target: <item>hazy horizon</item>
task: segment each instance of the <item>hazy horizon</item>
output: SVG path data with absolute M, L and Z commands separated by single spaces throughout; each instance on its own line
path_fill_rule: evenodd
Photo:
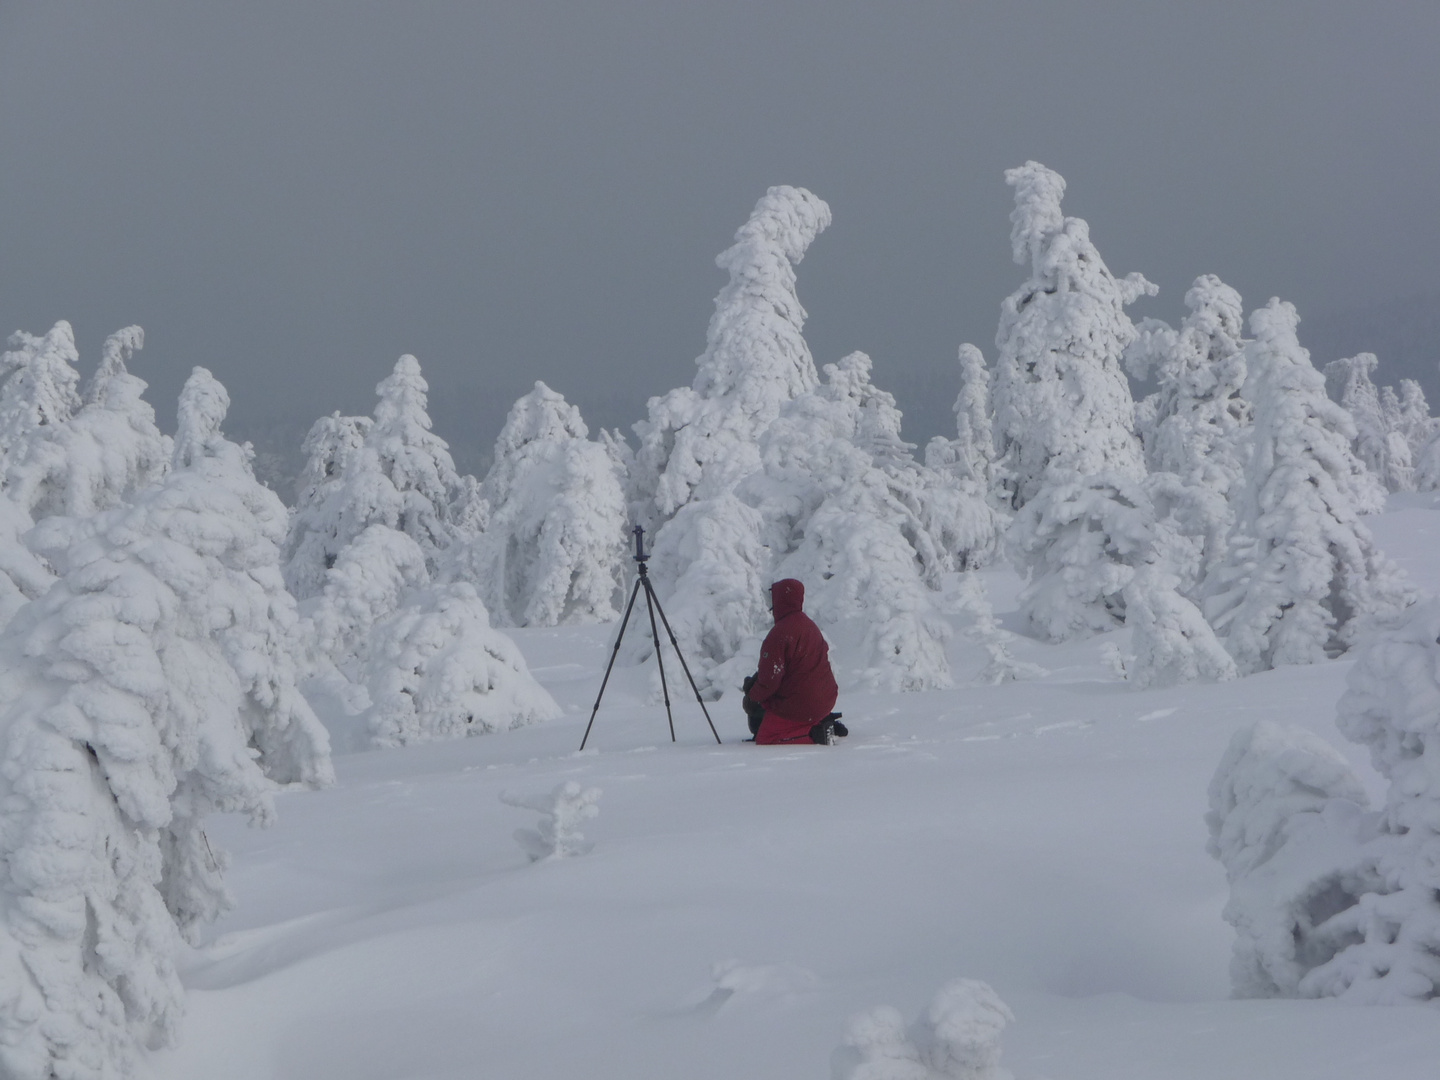
M 1216 272 L 1256 307 L 1278 294 L 1322 333 L 1341 316 L 1437 293 L 1428 265 L 1440 233 L 1432 196 L 1440 179 L 1440 8 L 1432 4 L 1224 3 L 1182 8 L 1135 3 L 916 3 L 900 9 L 852 2 L 742 0 L 693 10 L 645 0 L 591 6 L 260 2 L 218 10 L 167 0 L 126 4 L 10 2 L 0 6 L 0 331 L 42 332 L 60 317 L 73 322 L 88 371 L 107 332 L 134 322 L 145 326 L 148 346 L 135 363 L 165 424 L 189 367 L 202 363 L 229 387 L 238 435 L 301 430 L 324 412 L 370 412 L 374 386 L 403 352 L 417 355 L 429 381 L 436 428 L 466 462 L 482 457 L 513 400 L 541 378 L 580 407 L 592 430 L 640 420 L 646 398 L 690 381 L 722 274 L 712 262 L 769 184 L 802 184 L 829 202 L 835 217 L 797 272 L 817 364 L 861 348 L 874 358 L 876 383 L 897 395 L 914 443 L 948 429 L 959 343 L 974 341 L 991 361 L 999 303 L 1022 277 L 1009 258 L 1006 168 L 1035 158 L 1067 177 L 1066 212 L 1084 218 L 1113 272 L 1141 271 L 1162 289 L 1131 312 L 1176 320 L 1193 277 Z

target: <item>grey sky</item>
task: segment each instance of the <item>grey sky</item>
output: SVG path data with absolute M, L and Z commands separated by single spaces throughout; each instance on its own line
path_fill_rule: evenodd
M 712 262 L 768 184 L 803 184 L 830 202 L 835 220 L 798 271 L 817 363 L 864 348 L 906 412 L 908 437 L 920 442 L 948 425 L 958 343 L 971 339 L 991 358 L 998 304 L 1021 274 L 1009 261 L 1005 168 L 1034 157 L 1068 178 L 1067 212 L 1084 218 L 1113 271 L 1143 271 L 1163 291 L 1136 311 L 1174 320 L 1195 274 L 1217 272 L 1256 306 L 1275 294 L 1295 301 L 1303 317 L 1435 290 L 1434 252 L 1440 249 L 1440 4 L 1433 2 L 1156 3 L 785 0 L 412 3 L 130 0 L 123 4 L 0 0 L 0 329 L 41 331 L 61 316 L 75 323 L 87 370 L 106 332 L 137 321 L 150 342 L 135 363 L 165 424 L 190 365 L 206 364 L 232 391 L 234 432 L 301 431 L 320 413 L 370 411 L 374 385 L 403 351 L 416 353 L 430 382 L 437 429 L 468 461 L 491 442 L 510 403 L 540 377 L 581 407 L 592 428 L 640 419 L 646 397 L 690 381 L 721 274 Z

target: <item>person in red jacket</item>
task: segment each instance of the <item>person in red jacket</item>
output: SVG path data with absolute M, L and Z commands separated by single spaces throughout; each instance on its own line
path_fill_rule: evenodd
M 803 611 L 804 585 L 796 579 L 784 579 L 771 585 L 772 611 L 775 623 L 761 647 L 758 671 L 746 681 L 747 712 L 764 711 L 754 732 L 756 744 L 805 743 L 832 743 L 837 735 L 849 734 L 832 711 L 839 692 L 828 660 L 828 645 L 818 627 Z

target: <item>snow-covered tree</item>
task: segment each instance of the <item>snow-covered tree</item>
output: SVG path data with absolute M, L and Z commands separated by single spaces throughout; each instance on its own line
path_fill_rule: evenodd
M 989 375 L 981 351 L 967 342 L 959 347 L 961 389 L 954 405 L 957 433 L 953 440 L 936 435 L 926 447 L 925 461 L 929 468 L 952 473 L 959 479 L 973 483 L 979 491 L 988 495 L 995 483 L 995 452 L 989 401 Z
M 621 586 L 626 522 L 624 495 L 611 452 L 604 445 L 590 441 L 578 409 L 542 382 L 515 403 L 496 442 L 494 462 L 480 489 L 491 510 L 486 532 L 475 542 L 474 578 L 483 584 L 483 598 L 498 625 L 551 626 L 564 622 L 601 622 L 617 617 L 614 601 Z
M 802 331 L 806 314 L 796 294 L 795 268 L 816 236 L 831 223 L 828 205 L 803 188 L 772 186 L 737 233 L 734 244 L 715 259 L 729 274 L 729 281 L 717 297 L 707 333 L 707 347 L 696 362 L 698 370 L 692 385 L 650 400 L 648 419 L 635 425 L 642 444 L 636 456 L 633 492 L 639 523 L 654 531 L 692 500 L 720 496 L 759 467 L 758 439 L 787 401 L 817 385 L 817 373 Z
M 406 354 L 398 360 L 391 375 L 378 383 L 376 412 L 370 425 L 336 415 L 319 421 L 305 441 L 309 458 L 302 483 L 301 499 L 286 547 L 288 577 L 300 596 L 314 596 L 323 586 L 323 571 L 346 546 L 372 524 L 382 524 L 410 536 L 421 548 L 432 576 L 438 572 L 451 545 L 469 540 L 484 515 L 474 484 L 458 476 L 445 441 L 433 434 L 427 408 L 427 386 L 415 357 Z
M 471 584 L 460 582 L 414 591 L 394 615 L 378 623 L 370 634 L 368 690 L 372 705 L 366 719 L 376 746 L 387 747 L 508 730 L 561 715 L 559 706 L 531 675 L 522 654 L 509 637 L 491 628 L 486 610 Z
M 1014 261 L 1030 268 L 1029 278 L 1002 305 L 993 396 L 999 466 L 1010 505 L 1019 512 L 1010 532 L 1011 552 L 1030 579 L 1021 606 L 1031 624 L 1045 637 L 1059 641 L 1117 626 L 1124 620 L 1123 592 L 1139 562 L 1149 561 L 1154 551 L 1153 509 L 1143 487 L 1146 470 L 1141 445 L 1133 429 L 1134 405 L 1120 360 L 1137 333 L 1123 308 L 1156 288 L 1135 273 L 1119 280 L 1110 273 L 1090 239 L 1086 222 L 1062 215 L 1063 178 L 1034 161 L 1005 174 L 1015 193 L 1011 238 Z
M 598 802 L 603 793 L 599 788 L 583 788 L 577 781 L 566 781 L 545 794 L 520 796 L 501 792 L 500 800 L 507 805 L 539 812 L 541 818 L 536 828 L 516 830 L 515 838 L 532 862 L 587 854 L 594 846 L 584 839 L 579 827 L 599 814 Z
M 998 355 L 992 389 L 995 437 L 1011 505 L 1018 510 L 1037 495 L 1053 469 L 1088 476 L 1107 473 L 1138 481 L 1146 470 L 1133 426 L 1134 403 L 1120 361 L 1136 334 L 1124 307 L 1156 289 L 1139 274 L 1114 278 L 1090 240 L 1086 222 L 1062 215 L 1063 178 L 1034 161 L 1006 172 L 1006 181 L 1015 191 L 1011 238 L 1014 262 L 1030 268 L 1027 280 L 1003 302 L 997 338 Z
M 1351 740 L 1369 748 L 1372 763 L 1388 783 L 1384 807 L 1367 813 L 1364 793 L 1341 755 L 1304 731 L 1263 724 L 1237 735 L 1211 787 L 1211 849 L 1226 865 L 1232 891 L 1225 917 L 1238 929 L 1233 974 L 1237 993 L 1252 996 L 1336 997 L 1362 1004 L 1429 1002 L 1440 998 L 1440 601 L 1430 600 L 1412 607 L 1403 619 L 1365 639 L 1338 707 L 1338 728 Z
M 1430 414 L 1430 409 L 1422 387 L 1417 381 L 1410 379 L 1400 379 L 1398 429 L 1408 444 L 1412 462 L 1418 462 L 1422 451 L 1427 446 L 1437 429 L 1437 422 Z
M 126 362 L 143 344 L 143 330 L 133 325 L 111 335 L 104 344 L 101 361 L 86 390 L 82 406 L 66 419 L 37 425 L 13 444 L 5 460 L 3 484 L 6 495 L 27 509 L 36 520 L 52 515 L 83 516 L 114 507 L 137 491 L 159 481 L 170 464 L 172 442 L 157 429 L 153 408 L 142 399 L 147 383 L 127 371 Z
M 81 405 L 78 389 L 79 375 L 74 366 L 78 360 L 71 324 L 61 319 L 43 338 L 17 331 L 9 340 L 12 350 L 0 357 L 0 373 L 9 372 L 0 391 L 0 461 L 5 461 L 36 429 L 57 426 L 66 422 Z
M 1170 686 L 1197 681 L 1224 681 L 1237 676 L 1236 664 L 1220 643 L 1198 607 L 1180 593 L 1179 580 L 1162 563 L 1152 562 L 1139 567 L 1123 591 L 1126 625 L 1132 628 L 1133 658 L 1126 665 L 1126 677 L 1139 687 Z
M 344 546 L 355 537 L 341 534 L 346 525 L 342 512 L 346 495 L 347 468 L 360 451 L 372 424 L 369 417 L 344 417 L 338 411 L 315 421 L 302 444 L 307 459 L 297 483 L 297 503 L 293 513 L 285 551 L 285 574 L 288 587 L 298 600 L 319 594 L 324 588 L 326 571 L 332 567 Z
M 1123 475 L 1105 472 L 1091 476 L 1053 470 L 1048 481 L 1017 514 L 1006 537 L 1015 563 L 1028 569 L 1031 578 L 1021 595 L 1021 608 L 1034 632 L 1049 641 L 1064 641 L 1117 628 L 1125 622 L 1124 591 L 1138 567 L 1152 560 L 1154 548 L 1154 513 L 1142 484 Z
M 717 262 L 730 279 L 718 295 L 693 384 L 649 401 L 647 419 L 634 425 L 640 440 L 629 487 L 631 518 L 651 531 L 654 552 L 651 573 L 682 647 L 703 686 L 713 670 L 768 624 L 766 587 L 774 558 L 761 539 L 763 523 L 733 495 L 737 483 L 761 469 L 760 438 L 788 401 L 816 386 L 818 375 L 802 333 L 805 315 L 795 290 L 795 269 L 812 241 L 831 221 L 828 205 L 804 189 L 779 185 L 768 190 Z
M 1398 430 L 1400 423 L 1400 403 L 1392 387 L 1377 388 L 1372 377 L 1379 361 L 1373 353 L 1361 353 L 1354 357 L 1334 361 L 1325 368 L 1326 380 L 1337 387 L 1339 404 L 1349 413 L 1354 425 L 1353 447 L 1356 455 L 1370 473 L 1375 483 L 1393 491 L 1410 490 L 1413 485 L 1413 473 L 1409 443 Z M 1383 493 L 1378 498 L 1383 503 Z
M 1301 991 L 1371 1004 L 1430 1001 L 1440 997 L 1440 602 L 1432 600 L 1415 606 L 1403 623 L 1369 637 L 1348 677 L 1348 687 L 1338 706 L 1338 726 L 1349 739 L 1368 747 L 1374 767 L 1388 782 L 1385 804 L 1378 816 L 1377 835 L 1368 841 L 1362 871 L 1372 878 L 1356 903 L 1332 916 L 1324 929 L 1341 946 L 1334 958 L 1308 975 Z
M 57 583 L 21 611 L 0 638 L 0 739 L 0 1031 L 0 1071 L 23 1080 L 126 1076 L 139 1048 L 171 1042 L 184 1000 L 174 964 L 176 940 L 227 909 L 223 854 L 213 850 L 202 830 L 211 812 L 240 812 L 263 824 L 274 818 L 272 795 L 278 784 L 320 785 L 331 779 L 326 735 L 296 687 L 299 621 L 280 574 L 278 548 L 286 527 L 284 506 L 250 474 L 247 453 L 219 433 L 228 397 L 209 373 L 197 368 L 181 395 L 175 457 L 168 477 L 121 506 L 81 519 L 51 517 L 39 525 L 35 542 L 61 576 Z
M 1251 315 L 1252 342 L 1246 348 L 1248 371 L 1244 394 L 1255 409 L 1246 442 L 1247 482 L 1234 500 L 1237 509 L 1225 563 L 1212 575 L 1214 584 L 1204 609 L 1244 675 L 1279 665 L 1313 663 L 1348 648 L 1360 629 L 1408 604 L 1412 595 L 1399 570 L 1377 550 L 1359 515 L 1378 510 L 1385 495 L 1350 448 L 1355 429 L 1348 413 L 1326 396 L 1324 381 L 1295 337 L 1298 317 L 1292 305 L 1275 299 Z
M 1208 851 L 1224 865 L 1231 890 L 1223 915 L 1237 932 L 1229 970 L 1237 997 L 1308 997 L 1306 981 L 1313 971 L 1333 959 L 1343 945 L 1343 935 L 1335 934 L 1335 916 L 1354 908 L 1360 894 L 1375 886 L 1373 874 L 1365 869 L 1361 846 L 1368 831 L 1365 793 L 1345 758 L 1324 740 L 1302 728 L 1261 721 L 1236 732 L 1209 786 Z

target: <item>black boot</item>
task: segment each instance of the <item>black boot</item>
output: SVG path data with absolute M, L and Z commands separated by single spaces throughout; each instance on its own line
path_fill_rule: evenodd
M 810 732 L 810 738 L 814 743 L 824 745 L 834 745 L 836 740 L 836 728 L 835 721 L 827 717 L 813 726 Z
M 832 712 L 825 717 L 822 723 L 829 722 L 833 724 L 833 733 L 835 737 L 840 738 L 848 736 L 848 728 L 840 720 L 842 713 L 838 712 Z

